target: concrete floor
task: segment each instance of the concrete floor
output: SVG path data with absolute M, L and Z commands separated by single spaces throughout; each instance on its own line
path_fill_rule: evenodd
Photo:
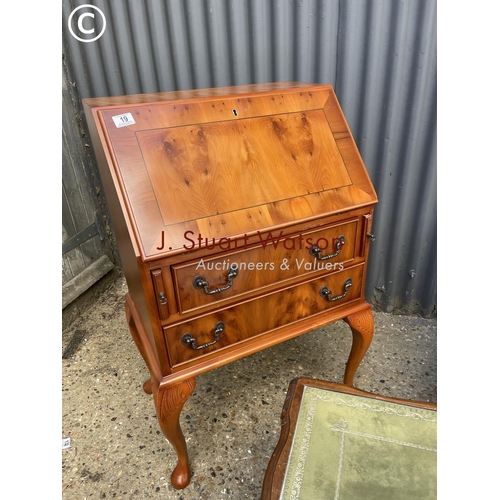
M 128 331 L 124 310 L 124 296 L 127 290 L 124 278 L 116 272 L 104 293 L 93 295 L 92 306 L 79 316 L 63 333 L 62 385 L 63 397 L 62 438 L 71 438 L 71 447 L 62 451 L 63 500 L 156 498 L 185 500 L 198 499 L 258 499 L 267 464 L 279 437 L 281 411 L 289 381 L 300 375 L 341 382 L 351 343 L 350 328 L 343 322 L 338 322 L 197 377 L 196 389 L 185 405 L 180 421 L 187 441 L 193 478 L 187 489 L 177 491 L 170 485 L 169 476 L 176 463 L 175 454 L 161 432 L 157 422 L 152 397 L 143 392 L 142 385 L 149 375 Z M 375 337 L 357 373 L 354 384 L 359 388 L 384 395 L 437 402 L 436 373 L 437 320 L 375 312 Z

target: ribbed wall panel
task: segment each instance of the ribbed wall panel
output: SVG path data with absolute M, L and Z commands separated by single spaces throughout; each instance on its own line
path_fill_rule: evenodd
M 385 309 L 432 314 L 436 306 L 436 0 L 127 0 L 93 1 L 106 15 L 107 29 L 97 42 L 83 43 L 72 38 L 67 27 L 68 16 L 74 8 L 90 1 L 75 2 L 63 0 L 63 31 L 65 60 L 82 98 L 288 80 L 333 84 L 379 196 L 373 228 L 377 238 L 371 247 L 366 290 L 368 299 Z

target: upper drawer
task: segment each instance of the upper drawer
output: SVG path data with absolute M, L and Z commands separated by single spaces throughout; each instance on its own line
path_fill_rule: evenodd
M 343 269 L 348 262 L 353 260 L 355 255 L 357 227 L 358 220 L 354 219 L 343 223 L 285 236 L 282 231 L 265 232 L 260 235 L 261 242 L 250 247 L 218 255 L 214 257 L 193 261 L 173 266 L 174 279 L 180 311 L 185 312 L 216 302 L 236 297 L 243 294 L 260 290 L 276 283 L 288 281 L 297 277 L 320 271 L 329 272 Z

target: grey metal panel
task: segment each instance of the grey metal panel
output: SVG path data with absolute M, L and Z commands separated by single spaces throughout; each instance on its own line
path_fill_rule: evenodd
M 386 308 L 406 306 L 411 309 L 430 313 L 435 303 L 435 255 L 436 197 L 436 157 L 434 149 L 436 116 L 436 63 L 435 2 L 395 2 L 373 1 L 364 8 L 359 2 L 346 2 L 342 5 L 340 26 L 345 32 L 338 58 L 338 94 L 347 118 L 374 183 L 381 203 L 377 206 L 374 229 L 378 239 L 372 246 L 372 257 L 367 278 L 367 291 L 384 288 L 383 296 L 375 295 Z M 416 273 L 413 279 L 409 274 L 413 269 Z
M 245 84 L 254 81 L 252 47 L 252 37 L 250 17 L 250 3 L 243 0 L 229 0 L 228 6 L 229 8 L 230 30 L 231 37 L 231 63 L 233 68 L 232 77 L 232 83 L 236 85 Z
M 81 98 L 286 80 L 327 83 L 333 85 L 379 196 L 373 230 L 378 237 L 371 246 L 366 288 L 367 298 L 385 309 L 432 314 L 436 306 L 436 0 L 138 0 L 90 1 L 105 12 L 108 25 L 105 34 L 95 43 L 81 43 L 71 37 L 66 26 L 69 14 L 78 5 L 86 3 L 63 0 L 64 52 Z

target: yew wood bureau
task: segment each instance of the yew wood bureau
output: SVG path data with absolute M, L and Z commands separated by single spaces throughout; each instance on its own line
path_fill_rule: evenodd
M 195 376 L 340 319 L 347 321 L 353 333 L 352 349 L 345 370 L 344 384 L 352 385 L 354 374 L 371 342 L 374 327 L 371 309 L 364 297 L 365 274 L 376 194 L 331 85 L 275 83 L 199 90 L 88 99 L 83 102 L 129 290 L 126 299 L 126 313 L 130 331 L 151 375 L 143 390 L 153 394 L 160 427 L 178 455 L 178 463 L 170 478 L 175 488 L 183 488 L 191 481 L 186 444 L 179 423 L 180 410 L 195 388 Z

